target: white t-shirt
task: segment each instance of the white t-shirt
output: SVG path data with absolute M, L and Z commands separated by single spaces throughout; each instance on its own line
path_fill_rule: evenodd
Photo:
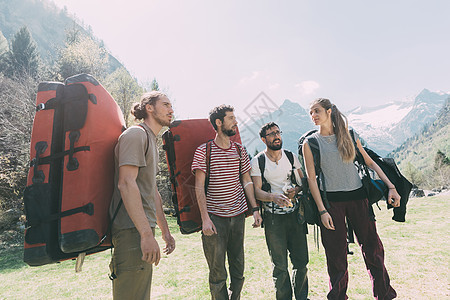
M 264 176 L 267 181 L 271 187 L 271 193 L 283 194 L 283 188 L 285 184 L 291 184 L 291 178 L 292 166 L 288 158 L 282 149 L 282 158 L 278 161 L 278 165 L 274 162 L 269 159 L 265 153 L 260 155 L 265 155 L 265 165 Z M 265 209 L 269 209 L 270 212 L 272 212 L 272 203 L 274 204 L 273 213 L 278 214 L 284 214 L 289 213 L 294 211 L 295 207 L 280 207 L 272 202 L 263 202 Z M 251 167 L 250 176 L 261 176 L 258 161 L 258 155 L 252 159 L 251 163 Z M 299 170 L 301 166 L 297 156 L 295 154 L 293 155 L 294 161 L 294 168 Z M 298 175 L 297 181 L 300 184 Z

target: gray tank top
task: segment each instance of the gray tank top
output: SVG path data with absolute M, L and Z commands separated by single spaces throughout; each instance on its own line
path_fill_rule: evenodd
M 324 175 L 325 183 L 327 192 L 348 191 L 352 191 L 362 187 L 362 183 L 356 167 L 353 162 L 345 163 L 342 159 L 337 147 L 337 144 L 335 135 L 327 136 L 322 136 L 317 132 L 312 135 L 318 141 L 320 152 L 320 162 L 322 171 Z M 320 189 L 323 190 L 323 184 L 321 181 L 320 185 Z

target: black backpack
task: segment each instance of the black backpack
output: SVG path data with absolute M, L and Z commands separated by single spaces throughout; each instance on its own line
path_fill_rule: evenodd
M 308 224 L 313 225 L 320 225 L 320 216 L 318 211 L 317 206 L 311 193 L 310 192 L 308 183 L 306 175 L 302 179 L 302 191 L 300 200 L 303 205 L 305 219 Z M 317 183 L 318 187 L 321 179 L 323 183 L 325 182 L 323 173 L 320 166 L 320 154 L 318 142 L 316 139 L 311 137 L 309 140 L 309 144 L 313 157 Z M 311 130 L 302 135 L 299 140 L 298 145 L 298 152 L 301 157 L 303 157 L 303 153 L 302 151 L 303 145 L 306 139 L 318 130 Z M 325 190 L 323 193 L 321 190 L 321 195 L 325 206 L 328 210 L 329 206 L 328 200 L 326 194 L 325 184 L 323 184 Z
M 400 203 L 400 207 L 394 208 L 394 215 L 392 219 L 399 222 L 405 222 L 406 206 L 412 185 L 400 172 L 397 166 L 392 158 L 382 158 L 372 150 L 366 147 L 363 148 L 367 153 L 382 170 L 395 187 L 401 197 Z M 363 173 L 363 184 L 368 194 L 372 193 L 370 190 L 377 184 L 382 196 L 387 200 L 388 189 L 386 188 L 381 180 L 372 179 L 362 156 L 357 147 L 354 135 L 354 131 L 350 128 L 350 134 L 355 145 L 357 152 L 355 159 L 355 162 L 359 171 Z M 309 138 L 309 144 L 313 157 L 317 180 L 324 179 L 320 166 L 320 153 L 318 143 L 315 138 Z M 311 130 L 303 135 L 299 140 L 298 145 L 299 154 L 303 156 L 302 150 L 303 144 L 307 137 L 318 131 L 316 130 Z M 322 194 L 325 205 L 328 209 L 329 205 L 326 196 L 325 182 L 322 181 L 325 192 Z M 310 195 L 309 189 L 307 185 L 303 185 L 304 189 L 304 194 Z M 374 215 L 372 206 L 369 206 L 369 215 L 374 219 Z M 371 204 L 378 204 L 380 198 L 373 200 Z M 389 209 L 393 207 L 389 204 L 387 204 Z M 311 195 L 311 201 L 315 203 Z

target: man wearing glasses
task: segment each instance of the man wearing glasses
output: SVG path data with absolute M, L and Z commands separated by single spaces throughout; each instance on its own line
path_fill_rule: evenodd
M 276 299 L 292 299 L 293 293 L 296 299 L 307 299 L 308 291 L 307 269 L 308 255 L 306 236 L 306 223 L 299 219 L 299 204 L 296 200 L 296 196 L 300 190 L 301 179 L 303 175 L 300 169 L 300 163 L 296 155 L 282 148 L 281 132 L 277 124 L 271 122 L 264 125 L 259 132 L 261 139 L 266 145 L 266 149 L 253 158 L 251 162 L 251 176 L 254 183 L 255 193 L 257 200 L 261 201 L 264 210 L 263 219 L 266 241 L 273 265 L 273 277 L 276 293 Z M 293 266 L 292 285 L 288 271 L 288 251 Z

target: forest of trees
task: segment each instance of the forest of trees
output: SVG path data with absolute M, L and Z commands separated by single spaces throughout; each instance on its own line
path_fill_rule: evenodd
M 28 28 L 24 26 L 16 32 L 9 43 L 0 31 L 0 210 L 6 210 L 11 208 L 23 210 L 22 198 L 27 176 L 29 160 L 29 147 L 32 125 L 35 112 L 35 102 L 38 84 L 42 81 L 56 81 L 63 82 L 65 78 L 82 73 L 87 73 L 93 75 L 113 97 L 123 111 L 127 126 L 133 125 L 134 121 L 129 112 L 133 103 L 139 101 L 139 97 L 145 90 L 122 65 L 111 72 L 108 64 L 109 54 L 90 36 L 76 27 L 67 30 L 64 46 L 59 50 L 55 60 L 42 59 L 37 46 Z M 166 206 L 170 206 L 170 187 L 167 177 L 167 168 L 165 164 L 165 158 L 162 152 L 160 163 L 161 174 L 157 177 Z M 159 90 L 158 82 L 154 79 L 149 88 Z

